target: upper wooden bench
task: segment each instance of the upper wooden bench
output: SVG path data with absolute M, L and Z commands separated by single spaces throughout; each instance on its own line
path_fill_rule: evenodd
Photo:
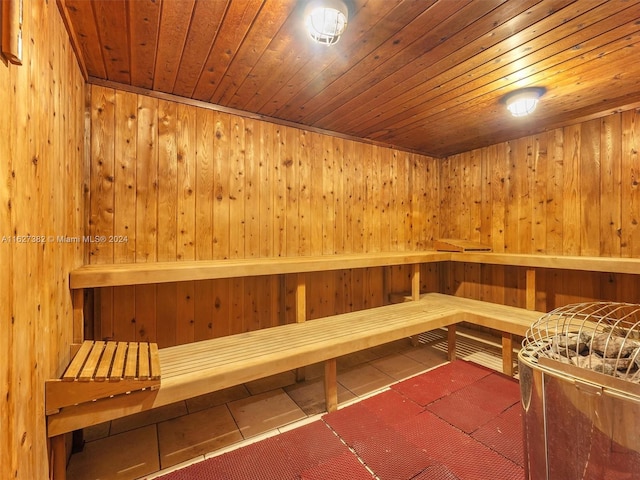
M 573 270 L 630 274 L 640 274 L 640 259 L 633 258 L 494 253 L 467 247 L 478 243 L 455 240 L 444 240 L 455 247 L 448 251 L 425 251 L 379 252 L 317 256 L 166 262 L 86 265 L 70 272 L 70 287 L 73 293 L 74 315 L 73 340 L 78 345 L 84 340 L 83 288 L 91 288 L 230 278 L 253 276 L 287 274 L 303 274 L 314 272 L 400 265 L 413 265 L 413 270 L 411 298 L 416 300 L 420 293 L 420 265 L 426 263 L 450 262 L 473 263 L 523 267 L 527 268 L 526 283 L 526 309 L 534 309 L 536 288 L 535 272 L 537 268 Z M 296 316 L 298 320 L 304 319 L 304 313 L 299 307 Z M 300 279 L 298 284 L 303 284 L 305 279 Z
M 114 264 L 95 264 L 82 266 L 70 273 L 70 289 L 76 289 L 144 284 L 217 279 L 269 275 L 304 273 L 362 268 L 429 263 L 450 260 L 450 252 L 420 251 L 418 252 L 384 252 L 315 256 L 212 260 Z
M 640 274 L 640 259 L 634 258 L 572 256 L 550 255 L 496 253 L 477 251 L 457 252 L 435 251 L 420 251 L 418 252 L 384 252 L 322 256 L 262 258 L 227 260 L 208 260 L 169 262 L 110 264 L 95 264 L 83 266 L 70 272 L 70 289 L 75 289 L 200 280 L 283 274 L 287 274 L 399 265 L 410 265 L 448 261 L 537 268 L 559 269 L 632 274 Z

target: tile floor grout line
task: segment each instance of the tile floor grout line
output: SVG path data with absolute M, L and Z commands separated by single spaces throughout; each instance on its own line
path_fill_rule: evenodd
M 324 424 L 342 444 L 346 446 L 347 448 L 356 458 L 372 476 L 374 480 L 381 480 L 375 473 L 364 461 L 352 447 L 348 444 L 346 442 L 338 433 L 338 432 L 334 430 L 332 426 L 322 418 L 321 420 Z

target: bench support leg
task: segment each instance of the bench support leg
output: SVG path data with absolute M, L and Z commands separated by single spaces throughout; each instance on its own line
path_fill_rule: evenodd
M 456 360 L 456 324 L 452 324 L 447 327 L 447 342 L 448 344 L 447 359 L 452 362 Z
M 502 349 L 503 367 L 503 371 L 506 375 L 513 376 L 514 371 L 513 366 L 513 341 L 511 333 L 502 332 Z
M 296 274 L 295 306 L 296 323 L 302 323 L 306 321 L 306 276 L 304 273 Z M 295 376 L 296 374 L 296 382 L 303 382 L 306 378 L 306 370 L 304 366 L 296 369 Z
M 337 394 L 337 363 L 335 358 L 325 361 L 324 383 L 325 393 L 325 399 L 327 412 L 332 412 L 337 410 L 338 401 Z
M 535 310 L 536 304 L 536 272 L 535 268 L 529 268 L 526 272 L 526 308 L 529 310 Z
M 420 299 L 420 264 L 414 264 L 413 266 L 411 280 L 412 287 L 411 296 L 412 301 L 416 301 Z
M 66 480 L 66 442 L 65 435 L 63 434 L 51 438 L 52 460 L 52 465 L 51 472 L 53 480 Z
M 84 341 L 84 289 L 76 289 L 72 291 L 73 320 L 73 343 L 80 344 Z
M 412 268 L 411 283 L 411 301 L 418 301 L 420 298 L 420 264 L 414 264 Z M 412 347 L 416 347 L 419 346 L 419 340 L 418 335 L 410 337 Z

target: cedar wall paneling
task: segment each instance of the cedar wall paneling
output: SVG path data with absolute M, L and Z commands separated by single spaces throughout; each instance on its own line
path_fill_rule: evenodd
M 431 158 L 188 105 L 93 85 L 91 89 L 91 162 L 89 235 L 119 240 L 88 244 L 90 263 L 173 261 L 211 259 L 318 255 L 355 252 L 412 250 L 429 248 L 437 228 L 438 193 L 437 161 Z M 164 346 L 265 327 L 293 320 L 294 283 L 287 275 L 193 282 L 99 289 L 95 297 L 94 337 L 124 340 L 153 340 Z M 308 276 L 308 319 L 383 304 L 387 292 L 410 290 L 409 269 L 403 268 L 349 270 Z M 424 268 L 424 289 L 437 289 L 437 267 Z
M 441 197 L 439 228 L 440 236 L 475 240 L 489 245 L 497 252 L 624 257 L 640 258 L 640 156 L 640 111 L 631 110 L 583 123 L 449 157 L 440 165 Z M 536 276 L 537 290 L 537 309 L 545 311 L 567 303 L 594 300 L 640 302 L 640 276 L 538 269 Z M 458 264 L 442 270 L 442 288 L 447 292 L 512 305 L 525 306 L 525 268 Z
M 84 82 L 68 40 L 65 29 L 54 1 L 24 0 L 23 47 L 23 66 L 13 66 L 0 58 L 0 227 L 0 429 L 0 477 L 31 480 L 48 478 L 48 466 L 44 409 L 44 381 L 61 373 L 61 367 L 68 362 L 69 346 L 72 340 L 72 311 L 67 272 L 83 263 L 82 245 L 59 243 L 57 237 L 79 237 L 83 231 L 83 213 Z

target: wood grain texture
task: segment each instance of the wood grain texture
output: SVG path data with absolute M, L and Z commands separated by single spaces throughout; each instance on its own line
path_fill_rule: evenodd
M 116 257 L 113 262 L 169 262 L 343 254 L 424 248 L 435 235 L 433 218 L 437 218 L 437 167 L 434 159 L 201 108 L 95 86 L 92 90 L 93 103 L 91 216 L 93 232 L 108 236 L 107 230 L 123 235 L 129 232 L 127 244 L 93 244 L 92 264 Z M 94 321 L 104 337 L 126 340 L 149 339 L 163 346 L 264 327 L 295 320 L 295 309 L 281 307 L 279 299 L 294 300 L 294 283 L 263 278 L 223 280 L 159 285 L 154 289 L 120 286 L 115 293 L 103 288 L 99 318 Z M 309 319 L 384 304 L 385 289 L 397 290 L 406 283 L 404 278 L 384 286 L 381 268 L 353 272 L 330 272 L 311 275 L 309 291 L 319 292 L 307 302 Z
M 73 308 L 68 290 L 68 272 L 83 263 L 83 246 L 81 242 L 63 242 L 64 238 L 81 239 L 84 232 L 83 162 L 84 146 L 84 81 L 55 2 L 25 0 L 23 23 L 23 66 L 15 66 L 4 61 L 0 62 L 0 129 L 3 139 L 0 143 L 0 240 L 5 239 L 0 244 L 0 345 L 4 358 L 0 366 L 0 478 L 48 478 L 48 449 L 44 419 L 44 379 L 60 375 L 69 361 L 69 347 L 73 339 Z
M 90 234 L 92 238 L 107 238 L 114 235 L 114 192 L 115 170 L 114 161 L 115 151 L 115 91 L 98 87 L 92 87 L 91 92 L 91 156 L 96 167 L 91 170 L 90 190 L 91 194 L 90 217 Z M 103 242 L 91 242 L 90 247 L 91 263 L 113 263 L 113 243 Z
M 131 34 L 130 41 L 138 47 L 131 51 L 131 70 L 130 74 L 132 82 L 143 86 L 150 89 L 153 85 L 153 81 L 155 54 L 158 40 L 155 33 L 159 21 L 160 13 L 160 4 L 151 0 L 135 1 L 129 4 L 129 27 Z
M 138 97 L 137 108 L 137 137 L 135 171 L 136 184 L 135 189 L 135 231 L 132 237 L 135 239 L 133 252 L 136 262 L 151 262 L 157 260 L 158 212 L 158 152 L 158 100 L 146 97 Z M 125 245 L 129 243 L 129 235 L 126 239 Z
M 603 299 L 636 302 L 639 279 L 624 272 L 605 274 L 601 268 L 607 263 L 607 257 L 637 258 L 638 231 L 637 226 L 638 131 L 637 110 L 630 110 L 602 118 L 492 146 L 479 150 L 477 155 L 469 152 L 447 158 L 440 166 L 440 181 L 445 195 L 440 208 L 440 217 L 451 221 L 441 225 L 440 234 L 446 236 L 458 231 L 462 239 L 474 239 L 478 223 L 494 253 L 559 255 L 605 257 L 584 262 L 584 269 L 602 273 L 578 272 L 568 265 L 556 271 L 536 269 L 536 309 L 547 310 L 571 302 Z M 480 279 L 483 286 L 478 290 L 461 289 L 458 294 L 471 294 L 475 298 L 524 307 L 526 302 L 526 254 L 521 261 L 522 268 L 488 265 L 481 266 Z M 481 185 L 475 187 L 466 180 L 468 169 L 492 172 L 488 177 L 491 194 L 478 192 L 484 205 L 479 222 L 466 223 L 460 220 L 467 217 L 465 198 L 474 194 L 462 194 L 463 189 L 482 190 Z M 455 292 L 461 285 L 471 285 L 478 281 L 474 272 L 452 265 L 443 279 L 443 290 Z M 634 264 L 629 269 L 638 270 Z
M 158 124 L 158 187 L 153 198 L 140 199 L 135 205 L 157 205 L 157 248 L 159 260 L 215 259 L 317 255 L 429 248 L 435 238 L 445 237 L 487 242 L 495 252 L 582 255 L 621 255 L 635 237 L 634 149 L 637 138 L 635 116 L 628 112 L 453 156 L 439 160 L 233 115 L 159 100 L 156 120 L 145 118 L 136 135 L 153 138 L 152 125 Z M 184 340 L 253 329 L 295 320 L 293 283 L 265 278 L 253 280 L 216 280 L 215 284 L 162 286 L 176 292 L 161 302 L 177 302 L 165 312 L 177 321 L 186 321 L 185 330 L 169 328 Z M 408 272 L 393 274 L 378 269 L 310 274 L 308 312 L 310 318 L 382 304 L 386 293 L 409 288 Z M 469 264 L 427 271 L 423 280 L 439 290 L 523 306 L 526 301 L 525 271 L 514 267 Z M 582 294 L 568 291 L 566 273 L 548 275 L 543 272 L 537 275 L 545 289 L 536 291 L 537 308 L 545 309 L 565 300 L 591 298 L 612 290 L 598 274 L 589 278 Z M 619 227 L 608 226 L 621 239 L 619 254 L 609 236 L 600 233 L 605 218 L 619 218 Z M 99 218 L 112 194 L 102 186 L 106 200 L 92 193 L 93 218 Z M 97 178 L 104 169 L 104 145 L 91 163 Z M 136 162 L 146 163 L 151 152 L 140 139 Z M 97 115 L 96 146 L 104 136 L 104 121 Z M 214 288 L 214 320 L 209 317 L 210 301 L 203 297 Z M 97 102 L 117 95 L 101 87 Z M 260 305 L 259 297 L 270 291 L 271 306 Z M 110 322 L 109 307 L 103 306 L 103 327 Z M 635 282 L 634 277 L 622 276 L 616 281 Z M 151 102 L 144 95 L 138 95 L 138 104 Z M 147 218 L 144 208 L 136 208 L 136 215 Z M 637 289 L 618 284 L 616 291 Z M 631 180 L 623 185 L 624 171 Z M 566 293 L 550 294 L 558 287 Z M 155 231 L 147 219 L 148 231 Z

